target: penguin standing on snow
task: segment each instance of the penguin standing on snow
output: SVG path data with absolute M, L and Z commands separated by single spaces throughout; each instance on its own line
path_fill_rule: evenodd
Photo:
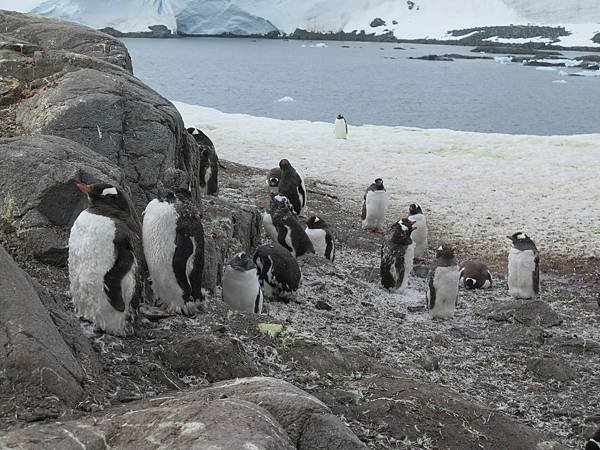
M 155 299 L 157 299 L 162 308 L 171 313 L 182 313 L 188 315 L 196 313 L 203 298 L 201 289 L 204 260 L 204 233 L 199 209 L 192 200 L 189 188 L 189 176 L 179 169 L 168 169 L 164 174 L 162 184 L 159 188 L 159 198 L 152 200 L 145 208 L 143 222 L 143 246 Z
M 434 268 L 430 271 L 427 298 L 427 304 L 431 317 L 444 319 L 453 317 L 458 296 L 459 274 L 459 267 L 456 261 L 454 249 L 445 243 L 436 250 L 436 262 Z
M 492 278 L 491 273 L 486 265 L 477 261 L 468 261 L 463 263 L 460 270 L 460 281 L 466 289 L 484 289 L 492 287 Z
M 334 129 L 335 137 L 338 139 L 347 139 L 348 132 L 348 128 L 347 123 L 343 115 L 339 114 L 338 114 L 335 121 Z
M 308 253 L 315 253 L 313 245 L 310 239 L 294 214 L 285 208 L 279 208 L 271 213 L 272 221 L 277 233 L 277 242 L 290 252 L 295 257 L 300 257 Z
M 278 232 L 273 223 L 272 216 L 273 212 L 279 209 L 283 209 L 292 213 L 293 214 L 292 206 L 286 196 L 279 195 L 275 195 L 271 192 L 269 192 L 270 202 L 270 206 L 263 212 L 262 219 L 263 227 L 266 233 L 274 242 L 278 242 Z
M 409 276 L 413 266 L 414 252 L 415 245 L 411 238 L 411 232 L 413 234 L 415 222 L 408 219 L 403 219 L 395 223 L 390 228 L 390 232 L 382 246 L 381 255 L 380 271 L 382 286 L 387 289 L 401 292 L 405 290 L 407 286 Z
M 414 203 L 409 206 L 409 214 L 408 219 L 416 222 L 416 228 L 411 237 L 415 245 L 415 258 L 421 259 L 425 257 L 426 255 L 428 244 L 428 232 L 426 219 L 419 204 Z
M 278 192 L 278 188 L 281 177 L 281 170 L 278 166 L 277 168 L 272 168 L 267 176 L 266 182 L 269 187 L 273 190 L 277 189 Z
M 312 243 L 316 254 L 324 257 L 332 262 L 335 260 L 335 244 L 333 236 L 328 225 L 324 220 L 317 216 L 312 216 L 306 220 L 307 229 L 305 231 Z
M 281 171 L 281 176 L 279 182 L 279 194 L 287 197 L 292 205 L 294 213 L 300 215 L 302 210 L 306 205 L 307 197 L 305 185 L 303 178 L 294 168 L 287 159 L 282 159 L 279 164 Z
M 245 253 L 239 253 L 232 258 L 225 266 L 222 283 L 222 297 L 225 303 L 227 303 L 231 309 L 246 312 L 252 312 L 258 314 L 262 313 L 263 303 L 263 295 L 260 284 L 256 265 L 249 254 Z
M 203 193 L 207 195 L 217 196 L 219 191 L 218 182 L 218 178 L 219 160 L 214 145 L 208 136 L 206 135 L 200 130 L 196 128 L 188 128 L 187 130 L 194 138 L 198 144 L 200 149 L 200 185 Z
M 512 247 L 509 254 L 508 261 L 508 280 L 509 294 L 516 298 L 534 298 L 539 292 L 539 253 L 533 241 L 524 232 L 518 232 L 506 237 L 512 241 Z
M 388 196 L 381 178 L 377 178 L 367 189 L 364 195 L 363 200 L 362 212 L 361 216 L 362 220 L 362 227 L 367 230 L 381 232 L 385 222 L 385 216 L 388 205 Z
M 69 268 L 70 288 L 75 307 L 79 315 L 92 322 L 99 328 L 110 334 L 121 336 L 132 334 L 133 324 L 142 295 L 143 287 L 143 256 L 141 250 L 139 225 L 126 194 L 119 188 L 111 184 L 103 183 L 88 185 L 78 182 L 77 187 L 88 196 L 89 207 L 80 213 L 72 226 L 69 239 Z
M 295 258 L 283 247 L 277 243 L 273 243 L 259 246 L 253 255 L 253 260 L 257 267 L 261 286 L 265 297 L 277 299 L 289 299 L 298 288 L 301 281 L 301 271 Z

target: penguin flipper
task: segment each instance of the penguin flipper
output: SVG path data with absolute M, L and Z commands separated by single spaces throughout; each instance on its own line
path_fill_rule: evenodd
M 133 246 L 126 232 L 117 227 L 116 235 L 113 242 L 115 247 L 116 255 L 112 268 L 104 275 L 104 291 L 107 296 L 110 303 L 113 308 L 120 312 L 125 312 L 125 303 L 122 294 L 122 287 L 121 282 L 131 268 L 135 259 Z
M 533 288 L 535 295 L 539 294 L 539 269 L 540 259 L 538 254 L 536 254 L 534 260 L 535 266 L 533 274 Z
M 326 259 L 331 260 L 329 261 L 334 262 L 335 256 L 335 246 L 332 234 L 328 231 L 327 230 L 325 237 L 326 244 L 325 255 Z
M 367 214 L 366 207 L 366 195 L 365 198 L 363 202 L 361 214 L 361 219 L 364 220 L 366 219 L 366 212 Z
M 204 232 L 202 224 L 199 220 L 194 220 L 190 225 L 190 235 L 193 239 L 194 249 L 193 257 L 188 258 L 186 266 L 186 273 L 188 282 L 191 288 L 191 294 L 194 300 L 203 300 L 202 287 L 202 279 L 204 264 Z
M 186 228 L 183 222 L 179 224 L 176 229 L 175 250 L 172 261 L 173 270 L 177 282 L 183 293 L 183 300 L 188 302 L 192 292 L 192 288 L 188 279 L 187 270 L 188 261 L 194 250 L 194 244 L 191 238 L 190 233 Z
M 435 307 L 436 295 L 436 291 L 434 283 L 434 273 L 433 271 L 429 278 L 429 282 L 428 299 L 427 297 L 428 302 L 427 305 L 429 310 L 431 310 Z

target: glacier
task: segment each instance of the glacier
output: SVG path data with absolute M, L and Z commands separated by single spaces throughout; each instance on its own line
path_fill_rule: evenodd
M 182 34 L 215 34 L 228 33 L 240 35 L 261 34 L 277 31 L 291 33 L 297 28 L 318 32 L 348 32 L 364 30 L 368 33 L 382 34 L 389 32 L 402 39 L 447 39 L 449 30 L 475 27 L 525 24 L 563 26 L 573 34 L 562 38 L 559 43 L 568 46 L 583 45 L 594 46 L 591 37 L 600 32 L 600 0 L 493 0 L 463 0 L 459 2 L 444 0 L 215 0 L 47 0 L 31 12 L 37 14 L 77 21 L 96 28 L 112 27 L 121 31 L 146 31 L 148 26 L 161 24 Z M 370 23 L 376 18 L 381 18 L 386 24 L 373 28 Z

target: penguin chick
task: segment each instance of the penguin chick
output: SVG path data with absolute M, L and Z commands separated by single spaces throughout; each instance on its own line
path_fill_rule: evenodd
M 312 216 L 306 220 L 307 229 L 305 231 L 312 243 L 316 254 L 324 257 L 332 262 L 335 260 L 335 244 L 333 236 L 328 225 L 324 220 L 317 216 Z
M 133 324 L 143 292 L 143 256 L 141 252 L 140 233 L 139 226 L 129 200 L 121 188 L 107 183 L 100 183 L 88 185 L 79 182 L 75 184 L 81 192 L 86 193 L 89 203 L 88 208 L 80 213 L 72 226 L 69 239 L 69 270 L 70 288 L 75 308 L 78 314 L 107 333 L 119 336 L 125 336 L 133 333 Z
M 256 265 L 249 254 L 242 252 L 234 256 L 225 266 L 222 283 L 222 296 L 223 300 L 231 309 L 246 312 L 261 313 L 263 308 L 263 294 L 260 284 Z
M 278 239 L 278 233 L 273 223 L 272 216 L 273 212 L 279 209 L 282 209 L 293 213 L 292 207 L 287 197 L 280 195 L 276 195 L 269 191 L 268 195 L 270 200 L 270 204 L 268 208 L 263 212 L 262 219 L 263 227 L 267 235 L 276 243 Z
M 449 245 L 445 244 L 436 249 L 436 262 L 429 275 L 429 280 L 427 298 L 428 302 L 427 304 L 431 317 L 444 319 L 453 317 L 458 296 L 459 272 L 459 268 L 456 261 L 454 248 Z
M 426 256 L 428 244 L 428 232 L 426 218 L 419 204 L 414 203 L 409 206 L 409 214 L 408 219 L 416 222 L 416 230 L 412 233 L 411 237 L 415 245 L 415 258 L 420 259 L 424 258 Z
M 338 114 L 335 121 L 334 126 L 334 133 L 336 138 L 339 139 L 347 139 L 348 133 L 348 128 L 347 123 L 343 115 L 339 114 Z
M 166 170 L 159 187 L 159 198 L 150 201 L 144 212 L 142 231 L 143 231 L 143 245 L 154 296 L 162 308 L 171 313 L 190 315 L 198 313 L 203 296 L 201 288 L 204 263 L 204 232 L 199 208 L 192 200 L 189 188 L 189 178 L 186 172 L 174 168 Z
M 518 232 L 506 237 L 513 243 L 508 256 L 508 280 L 509 294 L 516 298 L 534 298 L 539 292 L 539 253 L 533 241 L 524 232 Z
M 199 146 L 200 152 L 200 175 L 200 186 L 203 194 L 208 195 L 217 196 L 219 191 L 218 180 L 219 160 L 213 143 L 207 135 L 197 128 L 188 128 L 187 131 L 192 135 Z
M 313 245 L 310 239 L 294 214 L 284 208 L 277 208 L 271 215 L 273 224 L 277 232 L 277 242 L 281 245 L 296 257 L 300 257 L 308 253 L 315 253 Z
M 278 166 L 277 168 L 272 168 L 267 176 L 266 181 L 267 185 L 272 189 L 278 188 L 281 176 L 281 170 Z
M 389 290 L 403 292 L 406 288 L 408 283 L 408 279 L 413 266 L 414 252 L 415 246 L 411 238 L 411 234 L 415 229 L 415 222 L 405 218 L 395 223 L 391 226 L 381 249 L 381 254 L 380 273 L 382 286 Z
M 277 299 L 289 299 L 297 290 L 301 281 L 301 272 L 296 260 L 289 251 L 276 242 L 258 247 L 253 256 L 253 260 L 257 267 L 261 286 L 265 297 Z
M 304 207 L 306 206 L 307 196 L 304 180 L 303 178 L 290 163 L 287 159 L 283 159 L 278 163 L 281 170 L 281 176 L 279 182 L 279 194 L 287 197 L 292 205 L 295 214 L 300 215 Z
M 361 216 L 363 229 L 371 231 L 382 232 L 385 221 L 385 216 L 388 205 L 388 196 L 382 180 L 381 178 L 377 178 L 366 190 L 363 199 L 362 213 Z
M 492 287 L 492 278 L 491 273 L 486 265 L 477 261 L 468 261 L 463 263 L 460 270 L 460 279 L 463 285 L 467 289 L 484 289 Z

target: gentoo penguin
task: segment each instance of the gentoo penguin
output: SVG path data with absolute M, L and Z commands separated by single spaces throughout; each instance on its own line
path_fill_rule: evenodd
M 415 245 L 410 237 L 414 230 L 415 222 L 408 219 L 402 219 L 392 225 L 381 250 L 381 256 L 380 271 L 382 286 L 387 289 L 400 292 L 404 291 L 407 286 L 409 276 L 413 266 L 414 252 Z
M 263 294 L 261 289 L 256 265 L 252 260 L 251 255 L 242 252 L 237 254 L 226 264 L 222 282 L 222 298 L 232 309 L 245 312 L 252 312 L 258 314 L 262 313 L 263 303 Z
M 273 224 L 277 232 L 277 242 L 281 245 L 296 257 L 300 257 L 308 253 L 315 253 L 313 245 L 310 239 L 294 214 L 285 208 L 277 208 L 271 215 Z
M 283 159 L 278 163 L 281 170 L 281 176 L 279 182 L 279 194 L 287 197 L 292 205 L 294 212 L 298 215 L 300 215 L 302 210 L 306 205 L 307 195 L 305 185 L 303 178 L 294 168 L 287 159 Z
M 585 450 L 600 450 L 600 428 L 598 428 L 594 435 L 590 438 L 586 444 Z
M 191 315 L 198 312 L 199 303 L 204 299 L 201 289 L 204 260 L 204 235 L 200 210 L 192 200 L 189 188 L 189 176 L 179 169 L 166 169 L 159 191 L 159 198 L 152 200 L 146 207 L 143 217 L 143 245 L 154 297 L 164 309 L 171 313 L 180 313 Z
M 278 166 L 277 168 L 273 168 L 270 170 L 266 180 L 267 185 L 272 189 L 275 190 L 276 187 L 278 191 L 278 188 L 281 176 L 281 170 Z
M 348 131 L 347 123 L 343 115 L 339 114 L 338 114 L 335 121 L 335 128 L 334 126 L 335 137 L 338 139 L 347 139 Z
M 466 289 L 481 289 L 490 288 L 492 285 L 492 278 L 491 273 L 486 265 L 477 261 L 468 261 L 463 263 L 460 270 L 460 280 Z
M 218 178 L 219 160 L 214 145 L 208 136 L 207 136 L 200 130 L 196 128 L 188 128 L 187 130 L 194 138 L 198 144 L 200 149 L 200 184 L 203 194 L 217 196 L 219 191 L 218 182 Z
M 72 226 L 69 239 L 69 268 L 70 288 L 76 311 L 81 316 L 109 334 L 124 336 L 133 333 L 133 322 L 143 293 L 143 257 L 140 253 L 141 249 L 139 225 L 125 193 L 118 187 L 105 183 L 100 183 L 88 185 L 78 182 L 77 187 L 88 196 L 89 205 L 87 209 L 81 212 Z
M 332 262 L 335 260 L 335 244 L 333 236 L 328 225 L 324 220 L 317 216 L 312 216 L 306 220 L 307 229 L 305 231 L 312 243 L 316 254 L 324 257 Z
M 533 241 L 524 232 L 518 232 L 506 237 L 512 241 L 512 248 L 510 249 L 508 261 L 508 280 L 509 294 L 516 298 L 534 298 L 539 292 L 539 253 Z
M 428 244 L 428 230 L 425 216 L 419 204 L 414 203 L 409 206 L 409 214 L 408 219 L 416 222 L 416 228 L 411 237 L 415 245 L 415 258 L 421 259 L 425 257 L 426 255 Z
M 298 289 L 301 279 L 301 274 L 300 269 L 296 260 L 284 247 L 277 243 L 273 243 L 259 246 L 253 255 L 253 260 L 257 267 L 261 286 L 265 297 L 277 299 L 289 299 L 292 294 Z
M 436 250 L 436 261 L 434 266 L 429 275 L 429 281 L 427 297 L 428 301 L 427 303 L 430 314 L 432 318 L 453 318 L 458 295 L 459 275 L 459 267 L 456 261 L 454 249 L 445 243 Z
M 263 227 L 266 233 L 274 242 L 278 242 L 278 232 L 273 224 L 272 217 L 272 213 L 278 209 L 282 208 L 293 213 L 291 205 L 287 197 L 280 195 L 276 195 L 269 191 L 270 202 L 270 206 L 263 212 L 262 219 Z
M 364 195 L 363 200 L 362 214 L 361 215 L 363 228 L 372 231 L 382 232 L 385 220 L 385 216 L 388 205 L 388 196 L 381 178 L 377 178 L 367 189 Z

